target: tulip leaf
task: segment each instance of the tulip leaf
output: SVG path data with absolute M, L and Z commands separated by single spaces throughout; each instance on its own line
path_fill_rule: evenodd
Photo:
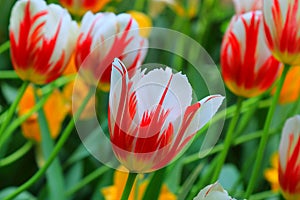
M 48 169 L 46 173 L 46 177 L 49 185 L 48 184 L 50 195 L 49 193 L 50 200 L 65 199 L 64 196 L 65 196 L 65 192 L 64 185 L 65 187 L 62 170 L 58 157 L 53 162 Z M 53 150 L 54 146 L 54 142 L 51 137 L 50 132 L 50 130 L 43 109 L 42 109 L 38 111 L 38 120 L 42 137 L 41 144 L 42 153 L 44 158 L 42 159 L 47 160 Z M 38 97 L 35 93 L 36 102 L 38 102 Z
M 13 199 L 16 200 L 25 200 L 23 199 L 30 200 L 36 200 L 37 198 L 33 196 L 33 195 L 26 191 L 24 191 L 15 198 Z M 6 188 L 0 191 L 0 199 L 4 199 L 7 195 L 11 194 L 13 191 L 17 189 L 18 188 L 12 187 L 8 187 L 10 188 Z
M 147 188 L 143 196 L 143 200 L 149 200 L 158 199 L 163 182 L 165 177 L 167 168 L 165 167 L 156 171 L 155 171 Z

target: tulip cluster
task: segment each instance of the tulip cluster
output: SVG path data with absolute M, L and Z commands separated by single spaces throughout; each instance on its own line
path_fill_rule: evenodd
M 238 163 L 245 158 L 238 157 L 227 160 L 231 146 L 244 143 L 255 138 L 260 140 L 256 153 L 250 176 L 246 178 L 239 174 L 242 191 L 236 197 L 250 199 L 258 184 L 269 139 L 273 135 L 281 133 L 278 149 L 272 158 L 272 168 L 265 170 L 265 177 L 271 184 L 271 189 L 288 200 L 300 200 L 300 67 L 300 0 L 224 0 L 220 5 L 212 1 L 189 0 L 185 1 L 167 0 L 134 1 L 134 11 L 128 3 L 128 10 L 112 8 L 120 2 L 108 0 L 58 0 L 56 4 L 41 0 L 17 0 L 12 7 L 8 29 L 10 57 L 15 76 L 23 82 L 17 95 L 11 94 L 0 84 L 1 96 L 9 96 L 15 99 L 8 109 L 0 104 L 0 168 L 14 162 L 35 146 L 40 169 L 31 179 L 10 194 L 0 188 L 0 199 L 12 199 L 21 193 L 27 197 L 26 190 L 46 173 L 46 186 L 38 198 L 55 199 L 74 198 L 73 194 L 94 177 L 98 177 L 108 170 L 105 165 L 114 166 L 116 170 L 113 181 L 97 184 L 105 186 L 96 192 L 102 193 L 105 199 L 176 199 L 177 193 L 180 199 L 209 200 L 234 200 L 222 186 L 228 189 L 230 184 L 222 183 L 229 176 L 224 171 L 224 163 L 233 160 Z M 152 15 L 154 25 L 163 25 L 172 22 L 174 30 L 179 26 L 183 32 L 192 34 L 195 40 L 205 40 L 212 22 L 219 22 L 219 17 L 228 20 L 220 23 L 228 26 L 224 33 L 217 55 L 220 60 L 220 78 L 228 88 L 229 104 L 238 99 L 228 113 L 222 112 L 212 120 L 226 98 L 219 94 L 211 94 L 199 100 L 194 97 L 203 90 L 190 66 L 188 57 L 202 59 L 193 45 L 185 46 L 185 40 L 171 41 L 172 46 L 187 56 L 184 61 L 148 53 L 152 37 L 162 43 L 169 42 L 161 40 L 154 28 L 142 29 L 153 25 L 147 14 Z M 99 153 L 109 157 L 109 161 L 103 161 L 99 169 L 74 186 L 68 182 L 77 182 L 86 171 L 82 161 L 87 155 L 81 146 L 69 157 L 66 142 L 69 138 L 81 144 L 96 144 L 91 139 L 100 129 L 94 127 L 94 118 L 98 121 L 105 140 L 101 141 Z M 203 154 L 192 155 L 196 145 L 203 140 L 198 132 L 222 119 L 229 123 L 224 132 L 224 140 L 209 154 L 219 154 L 214 158 L 210 157 L 199 164 L 192 164 Z M 19 125 L 27 144 L 8 157 L 11 136 Z M 174 65 L 181 64 L 179 73 L 167 65 L 157 67 L 142 64 L 151 58 L 173 61 Z M 230 16 L 206 16 L 214 6 L 224 5 L 230 1 Z M 195 142 L 186 160 L 179 158 L 197 135 L 200 139 Z M 167 184 L 163 183 L 166 173 L 174 174 L 185 170 L 173 184 L 174 176 Z M 180 167 L 172 172 L 173 167 L 162 169 L 178 159 L 181 162 Z M 76 127 L 82 142 L 69 137 Z M 261 134 L 242 134 L 246 129 L 251 130 L 257 127 Z M 192 169 L 191 178 L 183 184 L 182 178 Z M 259 115 L 266 110 L 255 112 L 262 107 L 268 107 L 267 115 Z M 208 133 L 202 144 L 210 143 L 211 137 Z M 84 124 L 84 138 L 77 125 Z M 177 15 L 175 19 L 160 20 L 173 14 Z M 240 155 L 250 151 L 242 146 Z M 61 164 L 66 156 L 67 160 L 64 169 Z M 59 151 L 65 148 L 62 156 L 58 156 Z M 17 112 L 19 118 L 11 123 Z M 256 142 L 248 146 L 256 148 Z M 71 173 L 64 177 L 65 170 Z M 198 172 L 204 165 L 206 170 Z M 143 174 L 155 172 L 153 176 Z M 192 85 L 198 89 L 194 93 Z M 234 5 L 235 14 L 231 16 Z M 4 51 L 1 44 L 0 54 Z M 76 165 L 69 168 L 76 161 Z

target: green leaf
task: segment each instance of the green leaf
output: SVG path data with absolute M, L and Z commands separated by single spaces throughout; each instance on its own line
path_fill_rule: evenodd
M 163 168 L 158 170 L 154 172 L 154 173 L 149 184 L 150 185 L 148 185 L 143 197 L 143 200 L 149 200 L 158 199 L 163 182 L 165 177 L 167 168 L 165 167 Z
M 26 191 L 23 192 L 19 195 L 13 200 L 36 200 L 36 196 L 35 198 L 33 195 Z M 0 199 L 2 199 L 11 193 L 17 188 L 14 187 L 8 187 L 10 188 L 6 188 L 0 191 Z
M 58 158 L 56 158 L 50 166 L 46 173 L 47 181 L 49 188 L 49 193 L 50 191 L 49 198 L 50 200 L 65 199 L 65 187 L 62 170 L 60 163 Z M 44 113 L 43 109 L 42 109 L 38 111 L 38 121 L 39 123 L 42 136 L 41 144 L 42 152 L 44 159 L 47 160 L 52 152 L 54 147 L 54 143 L 50 135 L 50 130 L 48 126 L 47 120 Z M 36 102 L 38 102 L 38 97 L 35 93 Z
M 66 189 L 68 190 L 72 188 L 75 185 L 82 179 L 83 173 L 83 162 L 76 162 L 67 173 L 66 176 L 65 180 L 66 184 Z

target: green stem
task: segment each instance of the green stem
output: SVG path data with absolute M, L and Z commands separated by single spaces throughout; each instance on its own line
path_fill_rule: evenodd
M 37 101 L 36 105 L 23 115 L 18 117 L 17 119 L 12 122 L 10 126 L 8 126 L 5 132 L 1 138 L 0 139 L 0 145 L 1 147 L 11 135 L 14 131 L 18 127 L 34 113 L 40 109 L 41 109 L 43 105 L 44 105 L 51 94 L 51 92 L 49 92 L 49 93 L 42 97 L 42 98 L 38 103 Z
M 151 179 L 150 183 L 149 183 L 145 192 L 142 199 L 145 200 L 159 199 L 159 196 L 160 192 L 163 182 L 163 181 L 165 177 L 167 168 L 165 167 L 163 168 L 158 170 L 154 172 L 153 176 Z
M 1 54 L 10 48 L 10 41 L 8 41 L 4 42 L 2 45 L 1 43 L 0 50 L 0 54 Z
M 16 151 L 10 155 L 0 160 L 0 167 L 2 167 L 10 164 L 14 162 L 20 158 L 28 152 L 31 148 L 33 144 L 31 141 L 29 141 L 26 143 L 20 148 Z
M 223 151 L 220 154 L 216 168 L 213 175 L 212 182 L 213 182 L 217 181 L 223 165 L 227 156 L 227 154 L 231 145 L 235 128 L 238 121 L 242 106 L 243 98 L 241 97 L 239 97 L 237 103 L 236 111 L 234 116 L 231 121 L 225 138 L 224 147 Z
M 246 199 L 248 199 L 252 193 L 254 189 L 255 183 L 258 177 L 258 175 L 260 170 L 263 157 L 265 148 L 268 140 L 268 134 L 271 123 L 275 110 L 280 94 L 285 78 L 290 67 L 290 66 L 285 64 L 284 69 L 279 81 L 275 95 L 273 96 L 273 100 L 268 112 L 261 139 L 258 150 L 257 155 L 251 177 L 245 195 Z
M 133 186 L 135 180 L 137 175 L 137 173 L 129 173 L 127 181 L 122 195 L 121 200 L 128 200 L 129 196 Z
M 60 163 L 58 158 L 55 158 L 51 165 L 49 167 L 46 173 L 46 175 L 47 183 L 50 195 L 49 194 L 49 199 L 54 200 L 60 198 L 65 199 L 65 195 L 63 174 Z M 48 159 L 48 158 L 54 147 L 54 142 L 51 136 L 50 128 L 43 108 L 41 108 L 38 112 L 38 122 L 40 130 L 41 137 L 41 141 L 39 145 L 41 145 L 42 155 L 43 159 Z M 34 86 L 34 90 L 35 102 L 37 102 L 40 100 L 38 94 L 38 88 Z
M 0 77 L 0 79 L 19 79 L 19 77 L 14 70 L 1 70 Z
M 0 131 L 0 142 L 3 134 L 3 133 L 8 125 L 11 121 L 11 119 L 15 113 L 18 105 L 25 92 L 27 87 L 29 84 L 29 82 L 28 81 L 24 81 L 22 85 L 17 96 L 15 101 L 12 104 L 9 109 L 5 119 L 1 126 Z
M 45 163 L 43 167 L 38 170 L 30 179 L 20 186 L 13 192 L 4 198 L 4 200 L 11 200 L 27 189 L 31 186 L 42 177 L 54 160 L 58 154 L 60 150 L 61 150 L 72 131 L 75 125 L 74 120 L 77 120 L 82 112 L 87 103 L 91 97 L 94 93 L 94 92 L 95 91 L 91 90 L 85 98 L 82 104 L 74 116 L 70 121 L 61 136 L 54 148 L 48 159 Z

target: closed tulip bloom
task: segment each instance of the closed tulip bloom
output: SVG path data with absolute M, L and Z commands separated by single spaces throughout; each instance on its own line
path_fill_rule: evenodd
M 102 9 L 110 0 L 59 0 L 60 3 L 70 11 L 70 13 L 74 14 L 75 15 L 81 16 L 83 15 L 88 11 L 96 12 Z
M 213 184 L 207 186 L 198 193 L 198 195 L 192 200 L 235 200 L 235 199 L 229 196 L 226 190 L 223 189 L 222 185 L 221 185 L 217 182 Z
M 146 48 L 148 44 L 148 41 L 140 35 L 138 29 L 139 27 L 136 21 L 128 14 L 122 14 L 116 15 L 113 13 L 99 13 L 94 15 L 90 11 L 84 15 L 81 25 L 79 38 L 77 44 L 75 58 L 75 62 L 77 69 L 81 68 L 80 72 L 87 82 L 91 84 L 98 85 L 102 90 L 107 91 L 109 90 L 110 77 L 111 71 L 111 64 L 116 56 L 121 59 L 126 65 L 131 74 L 135 73 L 136 68 L 140 62 L 142 62 L 146 54 L 146 50 L 141 50 Z M 100 84 L 98 82 L 100 78 Z
M 52 81 L 59 77 L 63 72 L 68 63 L 73 51 L 77 37 L 77 24 L 71 20 L 71 18 L 67 11 L 59 6 L 54 4 L 48 5 L 42 0 L 21 0 L 16 2 L 12 10 L 10 21 L 9 31 L 11 46 L 11 56 L 14 69 L 21 79 L 30 81 L 36 84 L 44 84 Z
M 300 65 L 300 6 L 298 0 L 264 0 L 264 24 L 265 32 L 268 44 L 274 55 L 277 59 L 286 64 L 293 65 Z
M 230 90 L 238 96 L 247 97 L 253 97 L 261 94 L 271 87 L 276 78 L 281 65 L 272 55 L 266 44 L 264 37 L 262 19 L 262 11 L 253 11 L 240 15 L 234 16 L 223 39 L 221 51 L 221 63 L 222 73 L 225 83 Z
M 233 1 L 235 8 L 237 14 L 242 14 L 250 11 L 261 10 L 262 10 L 262 0 L 233 0 Z
M 216 112 L 223 101 L 224 97 L 217 95 L 208 96 L 195 104 L 191 105 L 192 97 L 192 89 L 186 77 L 180 73 L 173 74 L 170 68 L 162 69 L 155 69 L 145 74 L 144 71 L 137 71 L 133 77 L 129 78 L 126 68 L 120 60 L 116 59 L 113 63 L 112 72 L 109 102 L 109 126 L 111 143 L 115 154 L 120 163 L 126 167 L 131 172 L 137 172 L 141 173 L 148 172 L 164 167 L 176 157 L 193 137 L 197 131 L 207 123 Z
M 285 124 L 282 132 L 280 144 L 279 149 L 279 183 L 284 196 L 288 200 L 300 200 L 300 115 L 298 115 L 288 119 Z

